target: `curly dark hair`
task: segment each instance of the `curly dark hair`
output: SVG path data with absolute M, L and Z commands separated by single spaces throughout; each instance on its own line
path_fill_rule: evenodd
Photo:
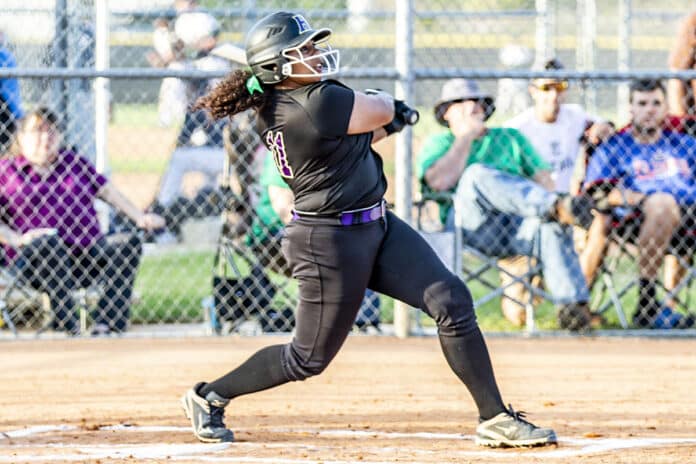
M 252 75 L 251 70 L 236 70 L 229 75 L 212 89 L 209 93 L 199 98 L 193 106 L 194 110 L 204 109 L 208 111 L 214 119 L 219 119 L 239 113 L 253 107 L 257 109 L 264 105 L 268 96 L 268 89 L 264 88 L 264 93 L 258 93 L 250 94 L 246 86 L 247 81 Z

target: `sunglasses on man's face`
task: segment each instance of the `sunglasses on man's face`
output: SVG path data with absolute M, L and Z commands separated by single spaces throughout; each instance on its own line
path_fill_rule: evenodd
M 560 81 L 558 82 L 554 82 L 538 84 L 533 84 L 536 88 L 543 92 L 549 92 L 547 91 L 555 90 L 559 92 L 567 90 L 569 87 L 568 81 Z

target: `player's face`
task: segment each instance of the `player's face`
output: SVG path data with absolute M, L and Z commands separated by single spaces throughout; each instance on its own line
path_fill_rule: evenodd
M 664 92 L 660 89 L 656 89 L 651 91 L 634 91 L 631 97 L 630 110 L 632 118 L 632 123 L 636 131 L 647 133 L 654 132 L 661 128 L 667 112 L 667 107 Z
M 293 49 L 288 51 L 288 55 L 301 60 L 292 64 L 292 72 L 293 76 L 287 78 L 285 83 L 294 87 L 299 87 L 321 81 L 324 70 L 324 60 L 317 56 L 325 51 L 319 47 L 311 40 L 298 49 Z
M 21 151 L 25 158 L 31 163 L 38 166 L 47 167 L 56 159 L 62 138 L 60 133 L 56 127 L 49 122 L 40 119 L 36 117 L 31 117 L 18 135 L 18 140 Z
M 530 87 L 530 93 L 534 101 L 537 116 L 544 122 L 554 122 L 557 118 L 561 103 L 563 102 L 568 85 L 568 81 L 562 81 L 551 79 L 536 79 Z

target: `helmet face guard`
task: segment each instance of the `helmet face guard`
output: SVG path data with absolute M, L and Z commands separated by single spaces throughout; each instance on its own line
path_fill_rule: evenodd
M 331 34 L 331 30 L 326 28 L 316 30 L 312 28 L 302 15 L 288 12 L 278 12 L 265 17 L 256 24 L 248 34 L 246 45 L 247 62 L 255 76 L 264 84 L 277 84 L 290 77 L 323 77 L 337 74 L 339 70 L 339 51 L 331 49 L 326 42 Z M 312 40 L 320 53 L 308 56 L 302 53 L 301 48 Z M 292 66 L 297 63 L 302 64 L 302 69 L 292 72 Z M 321 63 L 321 67 L 317 70 L 317 59 Z
M 317 54 L 308 56 L 304 56 L 301 50 L 306 43 L 314 38 L 311 37 L 296 46 L 283 50 L 281 54 L 285 59 L 286 62 L 282 65 L 281 74 L 284 78 L 293 77 L 310 77 L 319 76 L 323 78 L 337 74 L 340 66 L 340 55 L 339 50 L 333 50 L 328 43 L 329 31 L 325 36 L 315 43 L 315 47 L 321 52 Z M 303 72 L 292 73 L 292 66 L 299 63 L 303 65 L 308 72 L 302 73 Z M 318 61 L 318 59 L 321 63 L 322 70 L 318 71 L 309 63 Z M 294 52 L 297 54 L 290 54 Z

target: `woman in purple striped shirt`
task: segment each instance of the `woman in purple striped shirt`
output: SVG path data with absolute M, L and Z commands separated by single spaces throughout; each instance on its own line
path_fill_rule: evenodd
M 22 120 L 17 138 L 20 154 L 0 160 L 0 241 L 5 247 L 5 261 L 17 271 L 23 283 L 48 294 L 54 314 L 52 328 L 73 335 L 79 334 L 79 326 L 71 294 L 76 287 L 100 286 L 101 297 L 93 314 L 93 335 L 126 331 L 133 283 L 141 252 L 141 240 L 135 233 L 119 241 L 105 237 L 101 232 L 94 202 L 98 197 L 129 216 L 139 227 L 151 230 L 164 227 L 164 219 L 156 215 L 143 213 L 85 159 L 70 151 L 62 149 L 62 139 L 56 115 L 44 107 L 31 112 Z

